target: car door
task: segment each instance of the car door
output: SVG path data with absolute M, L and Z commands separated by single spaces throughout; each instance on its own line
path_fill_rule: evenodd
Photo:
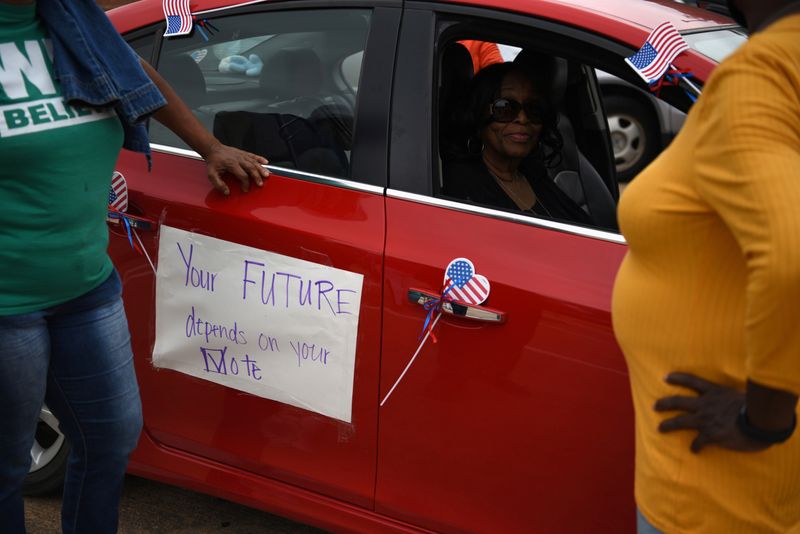
M 613 278 L 626 249 L 619 233 L 514 213 L 436 196 L 438 170 L 435 109 L 439 55 L 447 43 L 463 38 L 502 42 L 521 47 L 537 44 L 550 54 L 587 53 L 593 45 L 609 45 L 602 54 L 627 50 L 569 27 L 528 17 L 465 7 L 440 8 L 435 12 L 422 4 L 409 2 L 400 39 L 393 105 L 390 186 L 387 192 L 383 354 L 381 372 L 381 399 L 376 509 L 440 532 L 628 532 L 634 530 L 633 471 L 633 420 L 626 366 L 611 329 L 610 306 Z M 462 309 L 460 315 L 444 314 L 411 366 L 404 371 L 419 347 L 427 313 L 419 294 L 440 295 L 446 266 L 455 258 L 468 258 L 492 286 L 483 311 Z M 606 131 L 604 142 L 596 130 L 590 147 L 607 165 L 595 165 L 608 182 L 612 159 Z M 594 86 L 594 106 L 580 110 L 595 126 L 605 121 Z
M 382 258 L 385 235 L 384 199 L 391 64 L 401 10 L 387 1 L 377 8 L 363 2 L 309 3 L 298 10 L 284 3 L 215 10 L 204 15 L 214 28 L 208 40 L 196 30 L 191 36 L 164 39 L 156 48 L 157 69 L 169 80 L 200 120 L 225 143 L 261 153 L 271 160 L 271 175 L 264 185 L 242 195 L 235 184 L 228 199 L 211 190 L 202 160 L 170 132 L 151 120 L 152 172 L 148 172 L 143 155 L 123 152 L 117 168 L 128 180 L 130 213 L 153 221 L 152 227 L 137 230 L 145 250 L 157 264 L 158 242 L 165 226 L 363 276 L 353 377 L 352 412 L 349 422 L 257 396 L 170 369 L 155 368 L 151 360 L 155 343 L 155 277 L 145 257 L 132 249 L 126 234 L 114 227 L 111 254 L 121 274 L 145 416 L 143 438 L 132 460 L 132 470 L 216 492 L 233 492 L 254 503 L 264 499 L 240 487 L 249 476 L 266 477 L 362 506 L 373 506 L 377 431 L 377 398 L 380 361 Z M 263 64 L 263 72 L 229 69 L 233 56 Z M 204 465 L 225 466 L 230 476 L 207 481 Z M 283 357 L 293 357 L 289 346 L 282 346 Z M 182 325 L 188 316 L 166 318 Z

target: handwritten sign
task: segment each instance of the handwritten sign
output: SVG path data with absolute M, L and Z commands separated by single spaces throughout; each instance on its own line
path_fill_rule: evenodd
M 171 369 L 255 395 L 302 408 L 351 423 L 355 355 L 363 275 L 329 267 L 169 227 L 161 226 L 156 292 L 156 342 L 152 360 L 156 367 Z

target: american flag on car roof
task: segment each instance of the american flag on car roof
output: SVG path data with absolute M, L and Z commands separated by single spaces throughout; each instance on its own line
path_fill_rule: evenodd
M 167 28 L 164 36 L 171 36 L 184 35 L 191 32 L 193 23 L 190 8 L 190 0 L 163 0 L 163 8 L 167 24 Z
M 624 60 L 649 84 L 660 79 L 667 70 L 674 59 L 682 52 L 689 48 L 688 45 L 671 22 L 667 21 L 657 26 L 650 34 L 642 48 L 633 55 Z
M 126 212 L 128 207 L 128 190 L 126 181 L 122 173 L 115 171 L 112 177 L 108 200 L 109 208 L 121 212 Z

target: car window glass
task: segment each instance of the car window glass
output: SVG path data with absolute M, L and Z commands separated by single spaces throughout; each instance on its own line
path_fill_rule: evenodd
M 142 58 L 150 62 L 152 56 L 154 40 L 154 35 L 150 34 L 145 36 L 129 39 L 128 43 L 135 52 Z
M 720 62 L 747 41 L 747 36 L 740 32 L 729 30 L 719 30 L 719 31 L 695 33 L 683 35 L 688 45 L 694 49 L 717 62 Z
M 342 60 L 341 73 L 344 81 L 348 88 L 353 90 L 357 90 L 363 56 L 363 52 L 357 52 Z
M 186 102 L 194 114 L 221 142 L 265 156 L 272 165 L 337 177 L 349 177 L 360 62 L 366 43 L 370 17 L 370 10 L 330 9 L 256 13 L 212 18 L 208 42 L 196 30 L 191 36 L 164 40 L 157 69 Z M 151 142 L 181 148 L 189 148 L 166 128 L 154 123 L 151 127 Z
M 498 48 L 502 56 L 505 61 L 513 61 L 522 49 L 518 47 L 498 43 Z

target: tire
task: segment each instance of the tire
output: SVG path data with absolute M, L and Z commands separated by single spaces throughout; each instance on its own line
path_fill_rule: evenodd
M 62 489 L 69 450 L 69 445 L 64 436 L 59 429 L 57 420 L 47 407 L 43 406 L 41 411 L 31 455 L 32 459 L 31 468 L 23 484 L 22 490 L 24 495 L 28 496 L 49 494 Z
M 615 94 L 604 97 L 604 101 L 611 138 L 618 181 L 627 182 L 631 180 L 653 160 L 661 151 L 660 130 L 656 114 L 638 99 Z

